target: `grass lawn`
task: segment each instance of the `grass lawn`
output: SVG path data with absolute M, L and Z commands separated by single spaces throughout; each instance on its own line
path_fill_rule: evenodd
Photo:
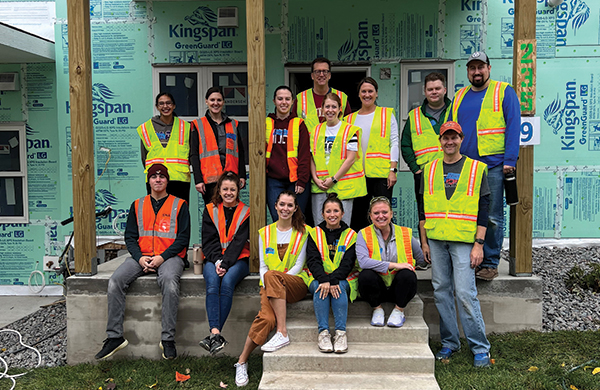
M 593 375 L 593 369 L 600 366 L 600 331 L 592 332 L 563 331 L 551 333 L 525 332 L 489 336 L 492 347 L 492 357 L 496 363 L 489 369 L 476 369 L 472 367 L 472 355 L 463 340 L 462 351 L 452 357 L 448 363 L 436 362 L 436 377 L 442 389 L 483 389 L 504 390 L 512 389 L 535 390 L 539 389 L 558 390 L 600 390 L 600 373 Z M 111 388 L 111 378 L 116 390 L 135 389 L 218 389 L 221 381 L 228 385 L 228 389 L 236 388 L 234 380 L 236 358 L 224 356 L 216 358 L 180 357 L 174 361 L 126 360 L 116 360 L 94 364 L 85 364 L 74 366 L 35 369 L 17 380 L 17 389 L 52 390 L 58 389 L 72 390 L 106 390 Z M 244 389 L 257 389 L 262 372 L 262 358 L 258 355 L 253 355 L 250 360 L 250 384 Z M 189 371 L 191 378 L 181 384 L 175 381 L 175 371 L 184 374 Z M 12 383 L 6 379 L 0 379 L 0 390 L 10 389 Z M 432 342 L 431 347 L 436 352 L 440 347 L 439 342 Z M 13 369 L 11 375 L 19 372 Z

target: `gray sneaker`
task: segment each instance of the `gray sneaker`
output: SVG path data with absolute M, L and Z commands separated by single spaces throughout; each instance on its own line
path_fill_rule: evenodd
M 334 352 L 337 354 L 342 354 L 348 352 L 347 337 L 346 331 L 336 330 L 336 333 L 333 339 L 334 341 Z
M 328 330 L 325 330 L 318 334 L 318 347 L 320 351 L 326 353 L 330 353 L 334 351 L 334 348 L 331 341 L 331 336 Z

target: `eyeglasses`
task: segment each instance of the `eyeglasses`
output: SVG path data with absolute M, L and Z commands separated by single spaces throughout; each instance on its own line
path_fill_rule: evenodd
M 173 102 L 158 102 L 158 104 L 156 104 L 160 107 L 165 106 L 173 106 Z
M 330 70 L 315 70 L 314 69 L 313 74 L 318 75 L 326 75 L 330 73 Z

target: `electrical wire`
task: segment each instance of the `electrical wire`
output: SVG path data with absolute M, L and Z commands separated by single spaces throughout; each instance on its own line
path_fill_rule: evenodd
M 103 169 L 101 173 L 98 177 L 95 183 L 95 187 L 96 186 L 98 182 L 105 172 L 107 168 L 107 166 L 111 158 L 111 150 L 107 148 L 105 148 L 108 154 L 108 157 L 105 163 L 104 169 Z
M 46 285 L 45 281 L 45 277 L 43 273 L 42 272 L 38 270 L 33 270 L 35 271 L 32 271 L 29 277 L 28 284 L 28 286 L 30 290 L 33 294 L 38 294 L 42 292 Z M 32 279 L 34 275 L 40 275 L 41 277 L 41 287 L 40 284 L 36 284 L 36 289 L 33 288 L 32 283 Z
M 38 356 L 38 360 L 37 364 L 34 368 L 40 367 L 41 363 L 41 353 L 35 348 L 26 344 L 22 340 L 22 335 L 18 331 L 10 329 L 1 329 L 0 333 L 6 332 L 10 332 L 18 334 L 19 339 L 19 343 L 25 347 L 26 349 L 30 349 L 34 351 Z M 2 362 L 5 367 L 4 373 L 0 373 L 0 379 L 7 378 L 11 380 L 13 384 L 10 390 L 14 389 L 16 385 L 16 378 L 20 377 L 28 373 L 26 372 L 22 373 L 13 375 L 7 375 L 8 369 L 8 363 L 0 356 L 0 362 Z

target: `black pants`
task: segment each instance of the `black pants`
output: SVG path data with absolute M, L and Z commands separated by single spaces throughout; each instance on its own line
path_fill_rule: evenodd
M 368 219 L 368 211 L 370 202 L 373 197 L 384 196 L 388 198 L 392 202 L 393 187 L 389 189 L 387 187 L 387 178 L 370 178 L 366 177 L 367 195 L 363 197 L 354 198 L 353 211 L 351 223 L 351 228 L 357 232 L 371 224 L 371 223 Z
M 177 197 L 184 200 L 189 204 L 190 192 L 190 182 L 173 181 L 169 181 L 167 187 L 167 193 Z M 147 194 L 151 194 L 151 191 L 149 183 L 146 183 Z
M 385 302 L 392 302 L 401 308 L 405 308 L 406 306 L 415 295 L 417 290 L 417 278 L 415 272 L 407 269 L 399 270 L 395 275 L 390 288 L 386 287 L 382 277 L 376 272 L 369 269 L 365 269 L 360 272 L 358 280 L 358 289 L 361 297 L 369 303 L 372 308 L 376 307 Z

